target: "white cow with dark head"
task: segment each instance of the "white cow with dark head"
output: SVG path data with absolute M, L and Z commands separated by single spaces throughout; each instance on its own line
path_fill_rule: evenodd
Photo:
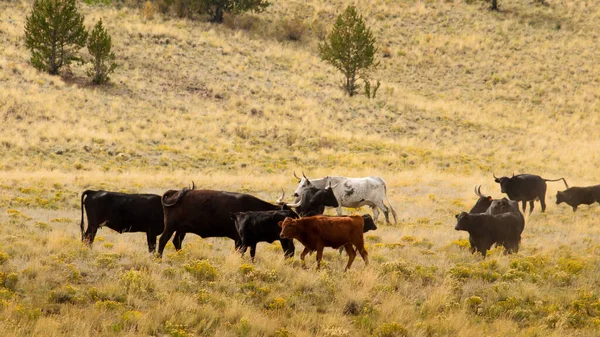
M 299 181 L 298 187 L 294 193 L 297 203 L 306 189 L 313 187 L 323 189 L 330 185 L 338 201 L 339 205 L 336 209 L 338 215 L 342 215 L 342 207 L 357 208 L 367 205 L 373 210 L 374 220 L 377 221 L 379 214 L 379 208 L 383 211 L 386 220 L 389 224 L 389 210 L 391 210 L 395 222 L 397 222 L 396 213 L 387 199 L 386 190 L 386 185 L 383 179 L 379 177 L 350 178 L 335 176 L 327 176 L 323 178 L 309 180 L 303 173 L 303 178 L 299 178 L 294 171 L 294 175 Z M 389 209 L 384 203 L 384 197 L 389 205 Z

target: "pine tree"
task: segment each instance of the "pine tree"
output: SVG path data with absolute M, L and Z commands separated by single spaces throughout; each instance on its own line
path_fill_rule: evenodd
M 117 66 L 114 62 L 115 56 L 113 52 L 111 52 L 111 38 L 103 26 L 101 18 L 96 24 L 90 34 L 87 45 L 88 50 L 92 57 L 92 68 L 88 70 L 88 76 L 92 77 L 92 82 L 98 84 L 106 83 L 109 79 L 108 75 L 112 73 Z
M 359 76 L 366 80 L 370 71 L 377 67 L 378 63 L 375 63 L 375 56 L 377 49 L 374 47 L 375 39 L 371 31 L 366 25 L 361 15 L 358 14 L 355 6 L 349 6 L 336 20 L 331 33 L 324 42 L 319 45 L 319 52 L 322 60 L 332 65 L 343 73 L 345 77 L 344 89 L 352 96 L 356 93 L 357 86 L 356 81 L 357 77 Z
M 26 46 L 31 52 L 31 62 L 35 68 L 56 75 L 62 66 L 70 64 L 74 60 L 78 60 L 77 51 L 84 46 L 87 38 L 87 32 L 83 24 L 83 16 L 78 12 L 75 0 L 35 0 L 31 14 L 26 18 L 25 35 Z

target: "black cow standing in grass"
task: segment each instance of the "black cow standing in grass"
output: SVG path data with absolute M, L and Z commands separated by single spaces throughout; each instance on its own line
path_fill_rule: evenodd
M 582 187 L 574 187 L 568 188 L 564 191 L 558 191 L 556 197 L 556 204 L 565 203 L 572 207 L 574 213 L 576 211 L 578 206 L 582 204 L 590 205 L 596 202 L 600 203 L 600 185 L 594 185 L 596 186 Z
M 530 202 L 530 210 L 529 214 L 531 214 L 534 208 L 534 200 L 539 200 L 542 208 L 542 212 L 544 212 L 546 207 L 545 198 L 547 188 L 546 183 L 548 181 L 556 181 L 563 180 L 563 181 L 568 189 L 568 184 L 564 178 L 554 179 L 555 180 L 541 178 L 540 176 L 528 174 L 513 175 L 512 177 L 501 177 L 499 178 L 494 175 L 495 181 L 500 184 L 502 193 L 506 193 L 510 200 L 521 201 L 524 213 L 526 209 L 526 202 Z
M 502 245 L 505 249 L 505 254 L 514 252 L 518 252 L 521 235 L 524 225 L 523 217 L 514 212 L 504 213 L 494 215 L 488 214 L 471 214 L 463 212 L 456 215 L 457 223 L 454 230 L 462 230 L 468 232 L 476 250 L 480 252 L 485 259 L 487 250 L 491 248 L 493 244 Z
M 104 191 L 85 190 L 81 196 L 81 220 L 80 227 L 83 241 L 91 245 L 95 238 L 98 229 L 104 225 L 120 233 L 129 232 L 146 232 L 148 247 L 150 252 L 154 252 L 156 247 L 156 237 L 163 232 L 164 224 L 163 210 L 161 203 L 161 197 L 153 194 L 132 194 Z M 176 248 L 180 249 L 182 239 L 178 233 L 173 241 Z M 84 207 L 87 214 L 88 226 L 84 233 Z
M 241 239 L 241 246 L 240 250 L 243 255 L 248 247 L 250 248 L 250 256 L 253 263 L 258 242 L 266 242 L 271 243 L 279 239 L 286 258 L 293 258 L 295 250 L 293 240 L 289 239 L 283 239 L 280 237 L 281 229 L 277 223 L 283 221 L 286 217 L 295 218 L 299 216 L 292 210 L 275 210 L 273 211 L 259 211 L 239 212 L 231 214 L 231 219 L 235 222 L 235 226 Z
M 161 257 L 166 244 L 175 231 L 183 238 L 187 232 L 196 234 L 204 238 L 209 237 L 227 237 L 234 240 L 236 249 L 240 249 L 242 245 L 241 239 L 231 215 L 232 213 L 252 211 L 266 211 L 286 209 L 285 205 L 274 205 L 250 195 L 246 194 L 222 191 L 208 190 L 195 190 L 194 184 L 191 189 L 186 187 L 181 190 L 169 190 L 163 194 L 162 203 L 164 214 L 164 231 L 159 241 L 158 253 Z
M 518 207 L 518 202 L 510 200 L 506 198 L 498 199 L 494 199 L 490 196 L 487 196 L 481 193 L 481 186 L 475 185 L 474 192 L 479 198 L 474 206 L 469 212 L 469 214 L 486 214 L 493 215 L 512 212 L 522 219 L 522 225 L 520 228 L 519 234 L 521 234 L 524 228 L 524 218 Z M 470 250 L 472 254 L 477 250 L 475 239 L 472 235 L 469 236 Z

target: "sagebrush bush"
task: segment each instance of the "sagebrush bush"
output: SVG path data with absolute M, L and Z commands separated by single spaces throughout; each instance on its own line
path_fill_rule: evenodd
M 292 19 L 282 19 L 279 24 L 279 38 L 283 40 L 297 41 L 301 41 L 303 39 L 306 32 L 308 28 L 302 19 L 298 18 Z

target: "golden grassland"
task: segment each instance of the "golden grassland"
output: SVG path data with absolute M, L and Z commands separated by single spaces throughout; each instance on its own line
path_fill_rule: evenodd
M 454 215 L 473 206 L 473 184 L 484 184 L 484 193 L 501 196 L 491 174 L 532 173 L 548 178 L 565 177 L 570 185 L 589 186 L 600 182 L 600 80 L 600 5 L 591 0 L 548 0 L 548 6 L 517 0 L 500 0 L 501 13 L 488 12 L 480 1 L 355 1 L 378 39 L 380 67 L 371 77 L 382 82 L 376 99 L 347 98 L 341 90 L 341 76 L 317 57 L 318 40 L 349 1 L 276 1 L 265 13 L 238 17 L 221 26 L 159 14 L 147 21 L 138 6 L 80 6 L 89 28 L 100 16 L 111 34 L 119 65 L 110 86 L 89 86 L 84 67 L 75 64 L 64 77 L 49 76 L 32 69 L 23 39 L 23 28 L 30 1 L 0 2 L 0 305 L 0 334 L 7 336 L 359 336 L 594 336 L 600 334 L 600 234 L 597 204 L 574 213 L 566 206 L 553 204 L 561 183 L 548 183 L 547 212 L 528 215 L 520 252 L 509 257 L 494 248 L 486 260 L 468 253 L 467 233 L 454 231 Z M 169 243 L 162 261 L 147 253 L 144 234 L 118 234 L 102 228 L 92 250 L 79 242 L 80 194 L 85 188 L 158 193 L 194 182 L 200 187 L 251 193 L 272 202 L 284 188 L 288 195 L 296 188 L 292 170 L 310 175 L 381 176 L 387 181 L 388 195 L 401 220 L 395 226 L 379 222 L 379 230 L 365 234 L 371 263 L 367 268 L 359 258 L 349 272 L 343 273 L 346 257 L 331 249 L 325 253 L 323 271 L 315 272 L 314 255 L 308 257 L 309 270 L 300 269 L 299 257 L 285 262 L 279 244 L 259 244 L 256 264 L 234 252 L 231 239 L 203 239 L 189 234 L 179 254 Z M 300 41 L 285 40 L 285 27 L 300 25 L 307 29 Z

